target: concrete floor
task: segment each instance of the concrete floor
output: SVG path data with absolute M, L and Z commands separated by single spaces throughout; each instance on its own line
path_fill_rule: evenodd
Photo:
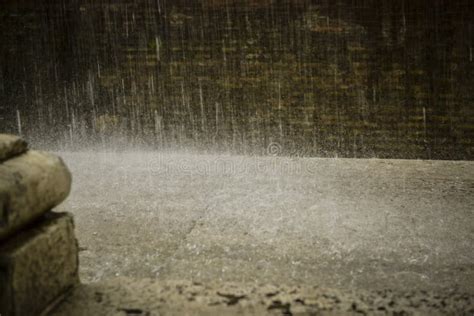
M 60 153 L 74 175 L 72 194 L 59 210 L 72 212 L 76 220 L 76 230 L 81 249 L 80 258 L 82 281 L 86 283 L 102 282 L 116 277 L 151 278 L 159 281 L 182 280 L 201 282 L 241 282 L 247 284 L 280 284 L 374 291 L 388 289 L 399 291 L 417 290 L 474 292 L 474 162 L 386 160 L 368 159 L 321 159 L 270 157 L 220 156 L 144 152 L 140 153 Z
M 266 157 L 208 156 L 181 154 L 135 153 L 60 153 L 74 175 L 72 196 L 58 209 L 74 213 L 81 251 L 81 277 L 84 282 L 94 282 L 117 276 L 157 278 L 161 280 L 221 281 L 320 285 L 339 288 L 380 289 L 421 289 L 454 288 L 474 292 L 474 162 L 334 159 L 309 159 Z

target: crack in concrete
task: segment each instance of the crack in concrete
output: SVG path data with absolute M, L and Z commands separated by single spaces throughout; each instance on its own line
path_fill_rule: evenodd
M 205 214 L 209 211 L 210 206 L 206 205 L 202 212 L 200 212 L 196 219 L 192 220 L 189 229 L 185 232 L 183 237 L 181 239 L 176 245 L 170 254 L 165 260 L 163 264 L 160 268 L 159 271 L 163 271 L 170 265 L 170 261 L 172 261 L 175 257 L 175 256 L 181 248 L 187 244 L 188 238 L 191 235 L 198 225 L 198 223 L 202 222 L 203 219 Z M 161 274 L 161 272 L 157 273 Z

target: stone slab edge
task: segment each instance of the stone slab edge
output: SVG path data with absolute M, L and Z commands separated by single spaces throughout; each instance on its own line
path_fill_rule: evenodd
M 50 213 L 44 215 L 35 225 L 0 244 L 0 315 L 4 316 L 9 315 L 13 316 L 20 315 L 37 315 L 50 305 L 66 291 L 78 283 L 78 248 L 76 239 L 74 235 L 74 225 L 72 216 L 66 213 Z
M 68 169 L 60 157 L 45 152 L 35 151 L 28 151 L 28 152 L 14 158 L 8 160 L 0 164 L 0 241 L 9 237 L 24 226 L 58 205 L 67 198 L 71 188 L 72 177 Z

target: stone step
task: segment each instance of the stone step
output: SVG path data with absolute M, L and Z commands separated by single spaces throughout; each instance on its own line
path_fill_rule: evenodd
M 72 216 L 66 213 L 56 213 L 48 212 L 32 226 L 18 233 L 13 237 L 3 242 L 0 246 L 0 315 L 4 316 L 29 315 L 37 315 L 54 302 L 68 290 L 78 283 L 78 248 L 74 233 L 74 226 Z
M 48 153 L 36 151 L 27 151 L 27 152 L 13 158 L 7 160 L 0 163 L 0 241 L 10 236 L 27 224 L 59 204 L 68 196 L 71 186 L 71 175 L 68 169 L 60 158 L 54 155 Z

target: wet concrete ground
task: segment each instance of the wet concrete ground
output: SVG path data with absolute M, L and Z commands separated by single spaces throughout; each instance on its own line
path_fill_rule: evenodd
M 74 174 L 72 195 L 58 210 L 73 212 L 76 220 L 76 232 L 80 243 L 81 277 L 84 283 L 99 282 L 120 276 L 155 279 L 159 281 L 182 280 L 201 282 L 242 282 L 246 284 L 283 284 L 373 291 L 387 289 L 398 291 L 418 290 L 474 292 L 474 162 L 342 159 L 321 159 L 148 153 L 60 153 Z

